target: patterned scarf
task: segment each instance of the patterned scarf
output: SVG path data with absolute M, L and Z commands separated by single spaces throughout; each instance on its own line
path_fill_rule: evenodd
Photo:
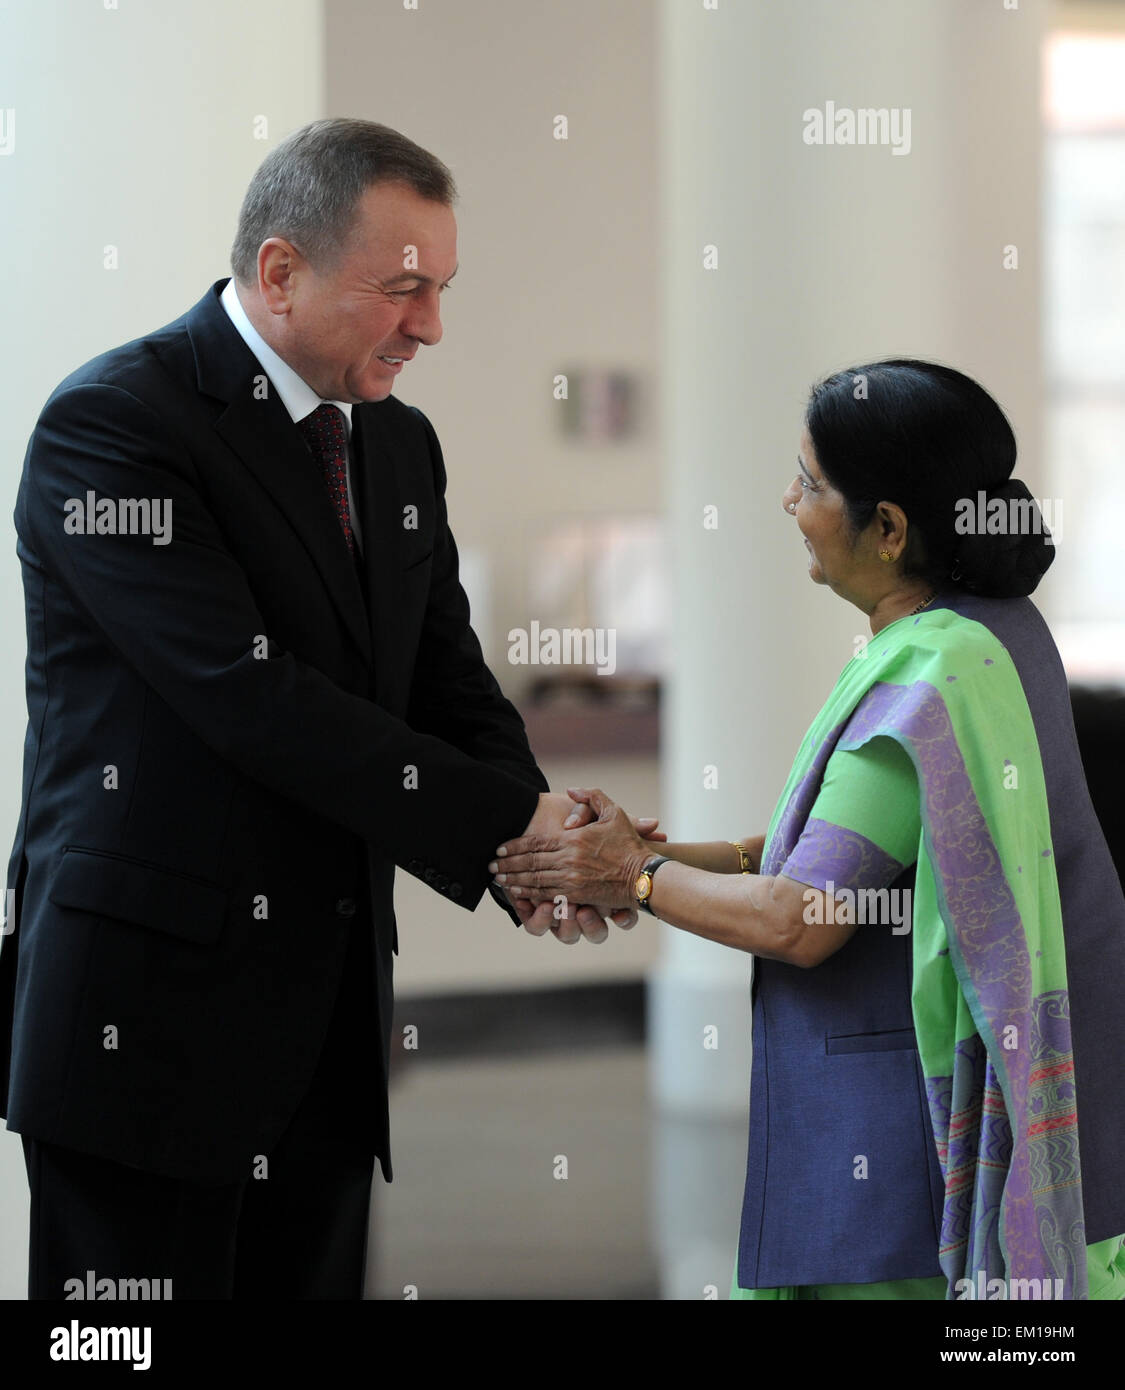
M 945 1183 L 939 1260 L 955 1299 L 971 1280 L 975 1296 L 1087 1298 L 1087 1269 L 1063 924 L 1042 766 L 1032 717 L 1011 657 L 985 626 L 945 608 L 892 622 L 852 659 L 805 738 L 769 826 L 761 872 L 776 873 L 793 849 L 814 802 L 829 758 L 835 749 L 857 749 L 879 734 L 892 737 L 908 752 L 919 778 L 922 824 L 914 887 L 912 1008 L 934 1139 Z

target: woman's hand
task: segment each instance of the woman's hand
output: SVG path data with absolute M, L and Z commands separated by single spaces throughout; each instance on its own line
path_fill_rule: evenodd
M 489 871 L 497 875 L 495 881 L 513 897 L 552 898 L 562 895 L 571 903 L 597 903 L 601 908 L 633 910 L 635 906 L 634 885 L 643 865 L 652 854 L 630 817 L 599 789 L 568 789 L 568 795 L 597 812 L 597 820 L 584 828 L 557 834 L 523 836 L 500 847 Z M 652 829 L 647 839 L 662 838 Z

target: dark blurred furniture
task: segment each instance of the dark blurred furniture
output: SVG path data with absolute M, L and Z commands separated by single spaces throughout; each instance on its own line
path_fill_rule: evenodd
M 517 702 L 526 726 L 529 742 L 537 757 L 572 756 L 657 755 L 659 750 L 660 718 L 660 683 L 654 679 L 631 677 L 603 677 L 579 671 L 546 675 L 531 683 L 525 698 Z

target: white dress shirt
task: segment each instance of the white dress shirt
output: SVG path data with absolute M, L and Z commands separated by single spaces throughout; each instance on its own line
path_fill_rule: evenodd
M 357 546 L 362 554 L 361 533 L 352 490 L 352 462 L 350 443 L 352 427 L 351 417 L 352 403 L 340 401 L 325 402 L 264 340 L 249 319 L 236 291 L 232 277 L 221 293 L 221 302 L 231 321 L 261 366 L 295 423 L 305 418 L 319 406 L 326 403 L 335 405 L 343 412 L 349 447 L 346 468 L 348 502 L 352 532 Z

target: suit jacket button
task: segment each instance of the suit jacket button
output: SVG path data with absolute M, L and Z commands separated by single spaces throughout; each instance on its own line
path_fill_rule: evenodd
M 425 869 L 423 877 L 427 883 L 433 884 L 437 876 L 437 871 L 431 867 Z
M 463 891 L 462 886 L 459 882 L 454 882 L 448 886 L 450 887 L 448 891 L 451 898 L 459 898 L 462 894 Z
M 423 865 L 421 861 L 417 859 L 413 859 L 408 863 L 407 868 L 408 872 L 417 875 L 421 873 L 423 868 Z
M 445 893 L 449 885 L 449 879 L 444 875 L 439 873 L 435 879 L 435 885 L 438 890 Z
M 335 911 L 338 916 L 349 918 L 355 915 L 356 909 L 356 904 L 354 898 L 342 898 L 337 901 Z

